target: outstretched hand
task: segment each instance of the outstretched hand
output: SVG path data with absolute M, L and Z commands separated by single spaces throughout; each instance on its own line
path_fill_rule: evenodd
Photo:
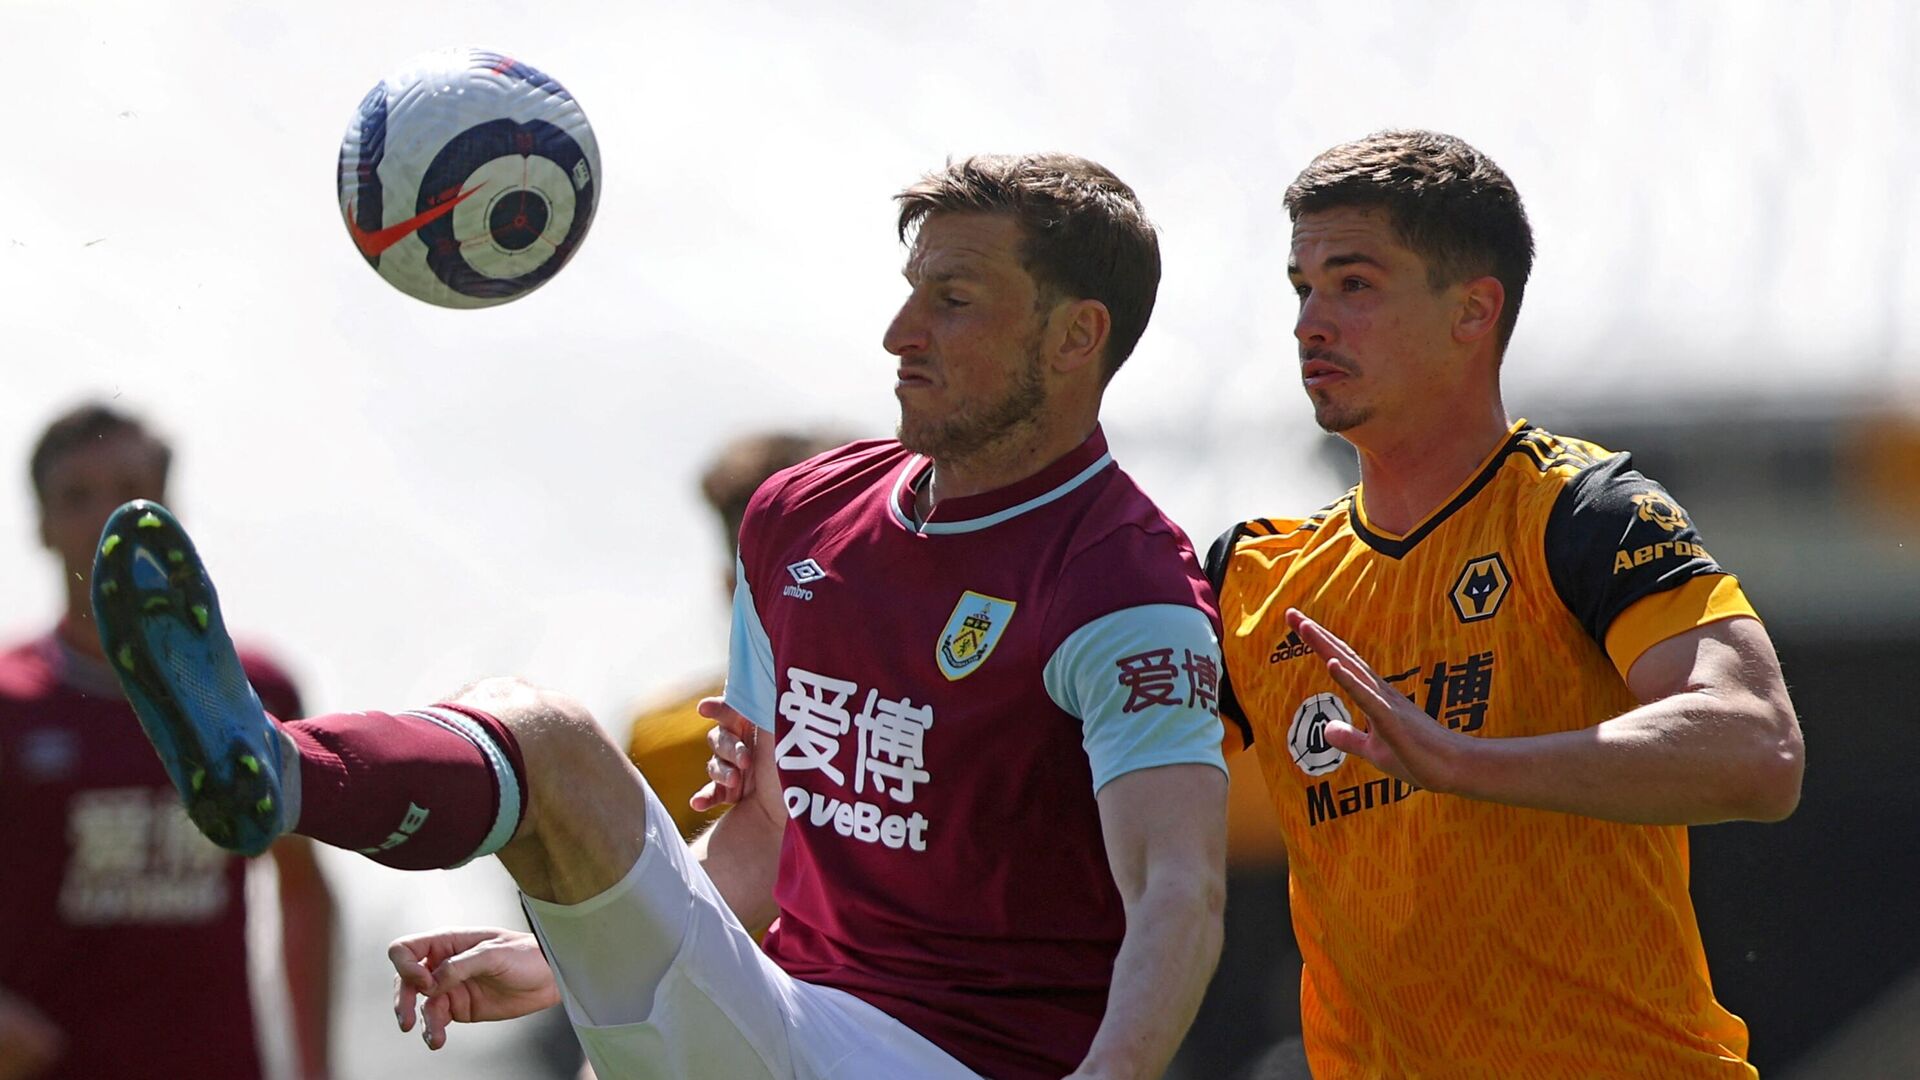
M 1327 723 L 1324 734 L 1330 746 L 1365 759 L 1384 773 L 1435 792 L 1453 791 L 1464 754 L 1472 750 L 1473 737 L 1455 732 L 1440 724 L 1379 675 L 1343 640 L 1298 610 L 1289 607 L 1285 620 L 1323 660 L 1330 674 L 1368 719 L 1366 730 L 1337 720 Z
M 689 805 L 696 812 L 705 812 L 713 807 L 741 803 L 751 790 L 750 760 L 757 731 L 753 723 L 719 697 L 710 697 L 699 702 L 697 708 L 700 715 L 715 722 L 716 726 L 707 735 L 712 755 L 706 764 L 710 781 L 690 798 Z
M 560 1000 L 554 976 L 533 934 L 490 928 L 456 928 L 399 938 L 389 946 L 388 956 L 396 971 L 394 1010 L 401 1032 L 412 1031 L 416 1020 L 416 997 L 426 997 L 417 1015 L 424 1024 L 421 1037 L 433 1051 L 445 1046 L 449 1024 L 511 1019 L 550 1007 Z

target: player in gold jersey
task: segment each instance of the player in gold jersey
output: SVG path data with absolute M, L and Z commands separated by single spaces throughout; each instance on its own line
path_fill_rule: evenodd
M 641 706 L 632 717 L 627 749 L 629 757 L 650 781 L 683 837 L 690 841 L 724 810 L 726 805 L 693 797 L 708 780 L 709 732 L 719 730 L 696 711 L 699 701 L 722 693 L 724 680 L 717 672 L 709 679 L 695 680 Z M 762 482 L 774 473 L 850 441 L 835 434 L 773 431 L 742 435 L 724 445 L 701 476 L 701 496 L 715 514 L 727 544 L 723 599 L 732 597 L 734 565 L 739 529 L 749 501 Z
M 1288 845 L 1293 919 L 1304 959 L 1301 1005 L 1307 1051 L 1316 1077 L 1751 1077 L 1745 1025 L 1715 1001 L 1688 893 L 1687 825 L 1737 819 L 1780 820 L 1797 803 L 1802 766 L 1801 736 L 1770 640 L 1737 582 L 1718 565 L 1683 510 L 1624 455 L 1507 419 L 1498 374 L 1532 260 L 1531 232 L 1512 182 L 1487 158 L 1457 139 L 1426 132 L 1386 132 L 1327 151 L 1288 188 L 1301 375 L 1321 426 L 1346 438 L 1360 455 L 1360 486 L 1308 519 L 1246 521 L 1223 536 L 1208 560 L 1221 604 L 1231 699 L 1222 708 L 1256 750 Z

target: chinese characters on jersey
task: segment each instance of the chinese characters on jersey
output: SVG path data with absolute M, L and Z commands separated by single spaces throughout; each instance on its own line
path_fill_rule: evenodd
M 1386 681 L 1401 689 L 1434 720 L 1463 733 L 1475 732 L 1483 726 L 1492 696 L 1495 655 L 1491 650 L 1473 654 L 1460 662 L 1439 661 L 1385 677 Z M 1419 789 L 1416 785 L 1390 777 L 1383 777 L 1339 788 L 1330 779 L 1308 785 L 1304 792 L 1309 826 L 1403 801 Z
M 128 788 L 79 791 L 69 805 L 68 832 L 72 850 L 59 900 L 62 917 L 71 925 L 198 923 L 220 916 L 229 901 L 225 873 L 229 855 L 204 838 L 190 820 L 171 789 Z
M 789 725 L 775 746 L 776 761 L 785 780 L 800 772 L 817 771 L 840 787 L 848 786 L 847 773 L 837 762 L 847 735 L 854 732 L 851 788 L 856 795 L 886 796 L 891 806 L 911 805 L 918 788 L 933 779 L 926 766 L 925 737 L 935 722 L 932 705 L 916 705 L 908 698 L 885 698 L 877 688 L 868 688 L 857 713 L 850 709 L 861 689 L 856 683 L 792 667 L 786 673 L 788 683 L 777 704 L 778 713 Z M 790 817 L 818 828 L 832 828 L 841 835 L 860 842 L 880 844 L 892 849 L 927 850 L 928 819 L 920 812 L 892 813 L 874 801 L 845 799 L 789 783 L 782 794 Z
M 1209 712 L 1217 711 L 1219 672 L 1215 657 L 1182 649 L 1183 661 L 1176 662 L 1171 647 L 1145 651 L 1115 660 L 1118 684 L 1129 693 L 1121 711 L 1126 714 L 1132 714 L 1153 706 L 1198 707 Z

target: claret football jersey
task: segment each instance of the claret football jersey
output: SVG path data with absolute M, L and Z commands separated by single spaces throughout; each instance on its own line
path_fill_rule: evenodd
M 858 442 L 774 476 L 755 496 L 742 529 L 727 700 L 772 736 L 787 820 L 775 891 L 781 915 L 764 940 L 767 953 L 794 977 L 848 991 L 883 1009 L 986 1077 L 1056 1079 L 1077 1067 L 1100 1021 L 1125 920 L 1102 840 L 1095 793 L 1114 778 L 1138 769 L 1193 762 L 1222 768 L 1217 624 L 1207 585 L 1188 543 L 1114 463 L 1098 430 L 1082 446 L 1032 477 L 991 493 L 941 501 L 926 521 L 914 520 L 914 492 L 932 466 L 892 441 Z
M 1404 536 L 1371 525 L 1360 488 L 1306 519 L 1245 521 L 1222 537 L 1207 559 L 1220 599 L 1229 700 L 1224 709 L 1256 750 L 1289 852 L 1291 908 L 1303 963 L 1302 1026 L 1316 1076 L 1747 1077 L 1745 1025 L 1715 1001 L 1689 895 L 1687 829 L 1632 825 L 1435 794 L 1395 779 L 1326 742 L 1325 724 L 1364 718 L 1283 618 L 1295 606 L 1334 632 L 1441 725 L 1486 739 L 1583 729 L 1636 707 L 1623 676 L 1651 644 L 1721 618 L 1754 615 L 1736 580 L 1721 569 L 1682 508 L 1620 455 L 1521 422 L 1448 502 Z
M 52 634 L 0 653 L 0 849 L 7 859 L 0 875 L 0 986 L 28 1001 L 66 1033 L 68 1050 L 45 1080 L 84 1080 L 133 1075 L 244 1080 L 261 1076 L 246 960 L 245 861 L 212 845 L 189 821 L 158 757 L 104 662 L 73 654 Z M 278 716 L 300 716 L 294 686 L 278 668 L 254 654 L 242 653 L 243 664 L 264 705 Z

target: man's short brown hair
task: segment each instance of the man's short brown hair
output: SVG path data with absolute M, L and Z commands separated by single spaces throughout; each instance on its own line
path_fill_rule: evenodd
M 52 470 L 62 457 L 80 448 L 111 437 L 125 435 L 141 439 L 151 450 L 163 486 L 170 467 L 172 454 L 171 447 L 136 418 L 103 402 L 88 402 L 71 409 L 53 420 L 37 441 L 31 456 L 29 469 L 36 496 L 44 504 Z
M 1457 137 L 1429 131 L 1390 129 L 1329 149 L 1310 162 L 1284 193 L 1285 205 L 1293 222 L 1305 214 L 1346 207 L 1384 207 L 1401 242 L 1427 262 L 1430 286 L 1436 290 L 1482 276 L 1492 275 L 1502 283 L 1507 299 L 1498 324 L 1498 345 L 1503 353 L 1513 331 L 1534 256 L 1532 235 L 1522 202 L 1511 180 L 1490 158 Z
M 718 516 L 729 543 L 736 543 L 740 526 L 750 500 L 758 488 L 774 473 L 847 443 L 850 439 L 828 432 L 769 431 L 744 435 L 730 441 L 719 450 L 702 475 L 700 485 L 705 500 Z
M 898 232 L 903 243 L 930 214 L 955 212 L 1006 213 L 1018 221 L 1023 235 L 1022 264 L 1039 286 L 1043 306 L 1065 298 L 1097 300 L 1107 307 L 1111 321 L 1104 374 L 1109 380 L 1135 348 L 1151 317 L 1161 272 L 1157 235 L 1133 190 L 1103 165 L 1064 152 L 1020 155 L 976 155 L 930 173 L 898 194 Z

